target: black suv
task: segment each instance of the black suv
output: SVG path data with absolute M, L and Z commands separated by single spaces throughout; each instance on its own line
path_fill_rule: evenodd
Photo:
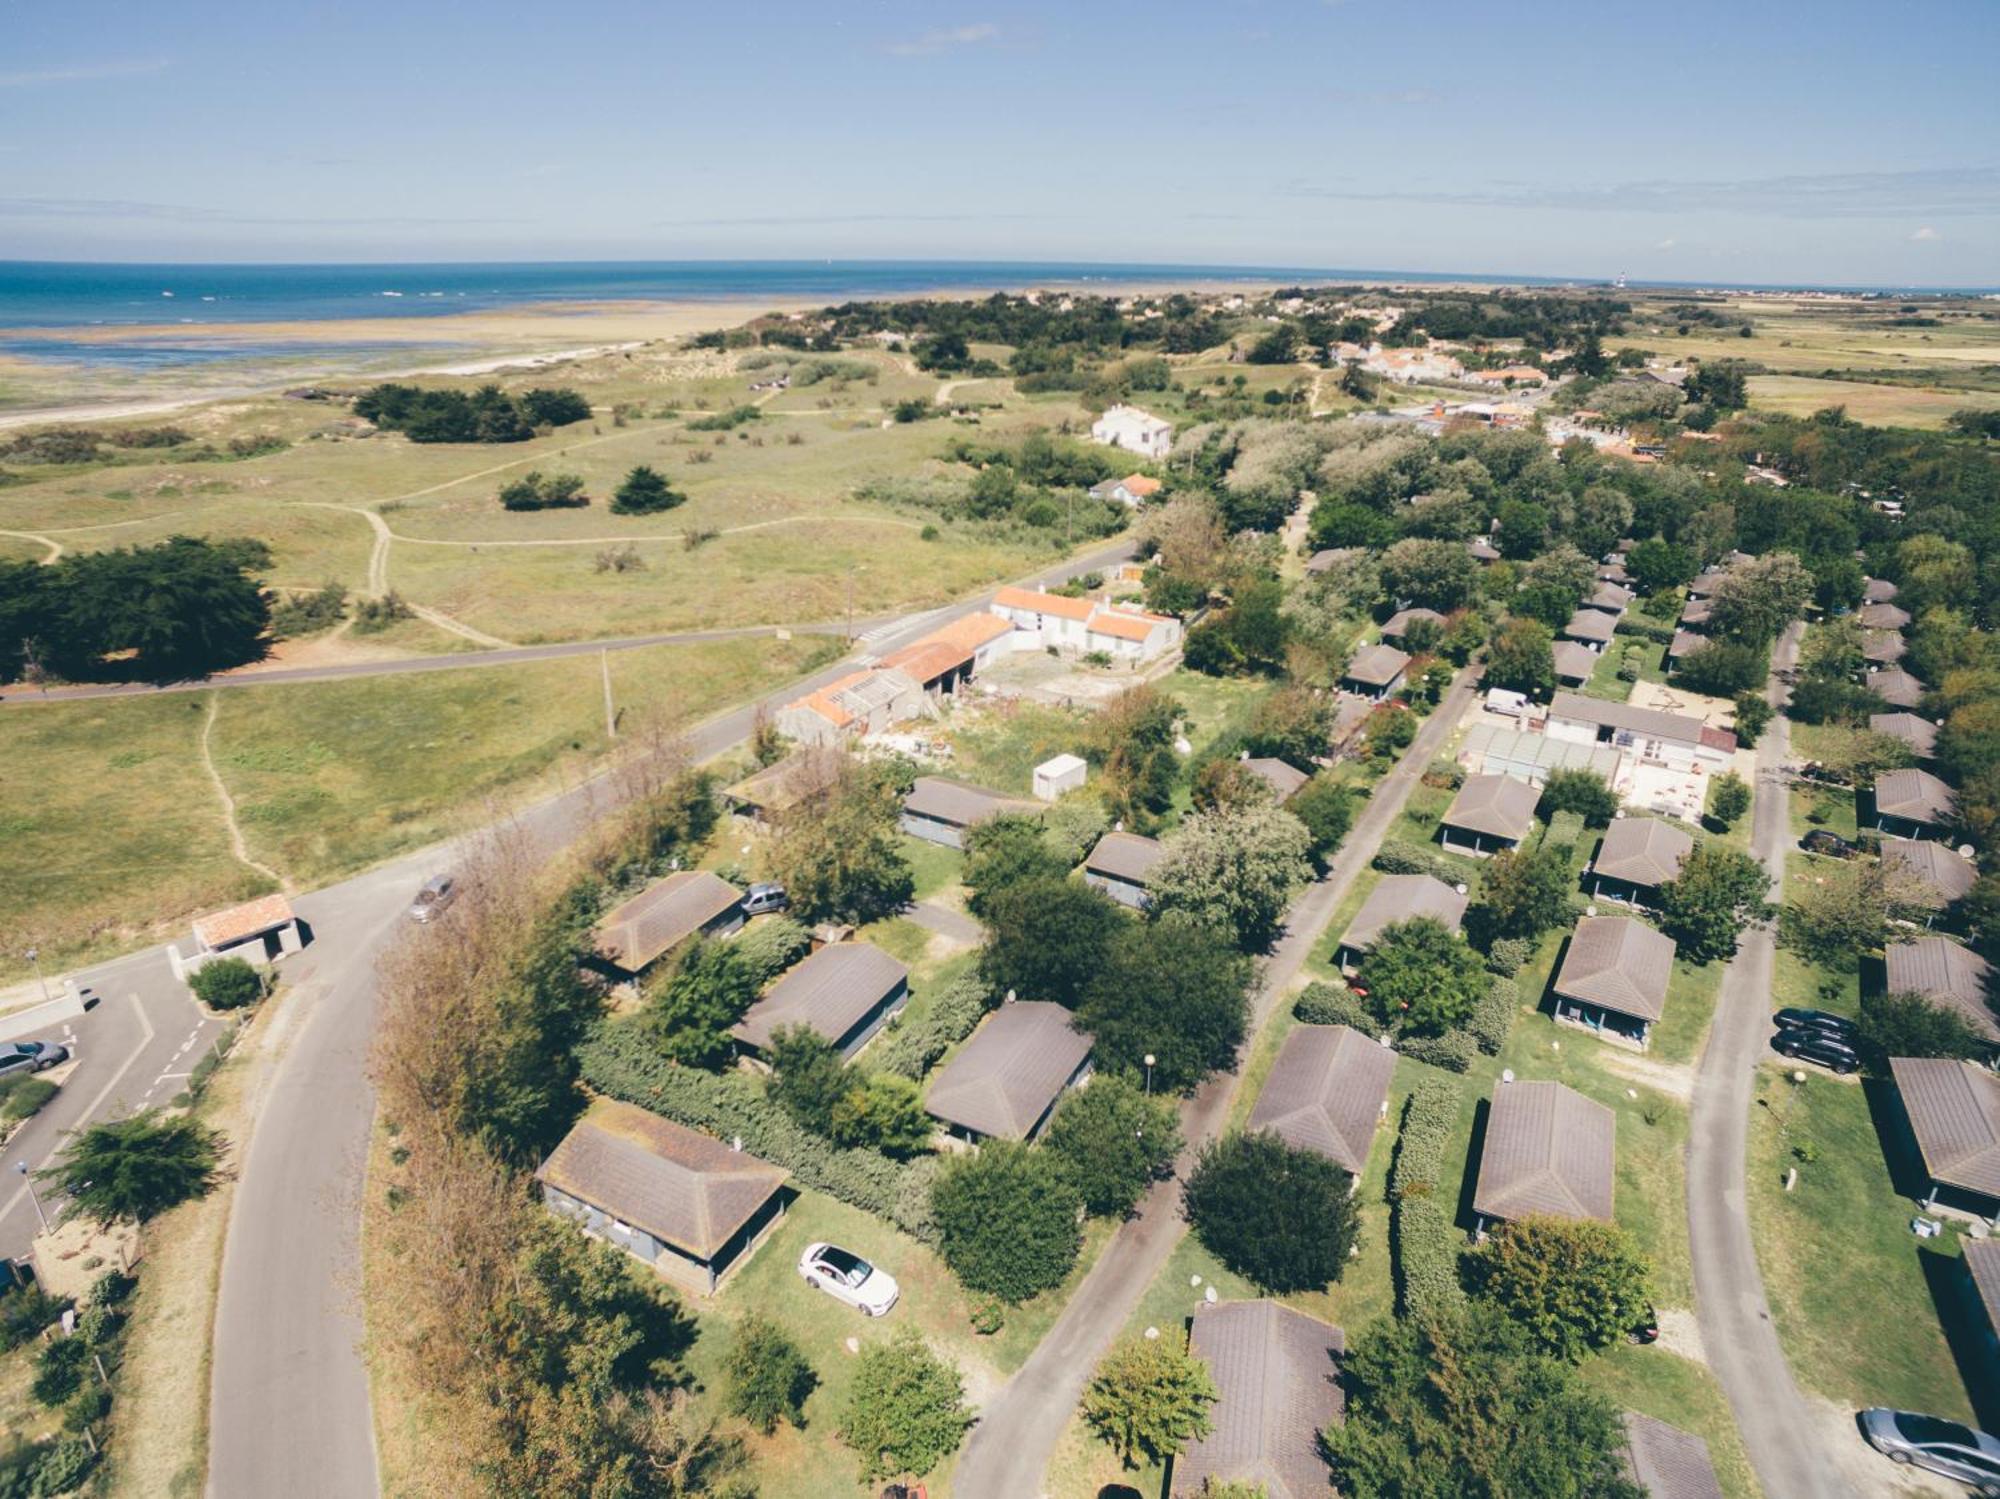
M 1850 1018 L 1822 1010 L 1800 1007 L 1788 1007 L 1775 1013 L 1774 1020 L 1781 1029 L 1818 1031 L 1851 1046 L 1858 1032 L 1857 1023 Z
M 1836 1074 L 1845 1075 L 1858 1071 L 1862 1063 L 1859 1054 L 1849 1043 L 1826 1032 L 1809 1028 L 1780 1027 L 1772 1039 L 1772 1045 L 1778 1053 L 1788 1058 L 1807 1060 L 1828 1068 Z
M 1852 858 L 1861 852 L 1858 845 L 1826 829 L 1812 829 L 1801 840 L 1801 847 L 1807 852 L 1823 856 L 1844 859 Z

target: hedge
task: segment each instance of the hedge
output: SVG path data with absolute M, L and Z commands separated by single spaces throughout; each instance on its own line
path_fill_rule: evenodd
M 1394 1205 L 1392 1231 L 1399 1314 L 1433 1316 L 1450 1313 L 1464 1304 L 1464 1294 L 1459 1275 L 1459 1236 L 1448 1207 L 1437 1199 L 1436 1191 L 1460 1109 L 1459 1088 L 1436 1077 L 1419 1080 L 1406 1103 L 1396 1154 L 1389 1174 L 1390 1199 Z
M 943 985 L 932 998 L 927 1014 L 915 1022 L 898 1022 L 877 1041 L 867 1061 L 875 1070 L 892 1073 L 919 1082 L 951 1046 L 969 1036 L 992 1005 L 991 988 L 975 973 L 968 973 Z
M 1460 879 L 1455 869 L 1442 856 L 1424 847 L 1399 840 L 1390 840 L 1383 844 L 1373 859 L 1373 867 L 1382 872 L 1392 874 L 1427 874 L 1447 884 L 1455 884 Z
M 938 1234 L 929 1206 L 933 1159 L 901 1163 L 873 1150 L 841 1149 L 799 1125 L 744 1072 L 715 1073 L 675 1065 L 659 1054 L 643 1026 L 627 1021 L 612 1021 L 600 1025 L 578 1051 L 582 1079 L 595 1091 L 639 1106 L 722 1139 L 740 1138 L 744 1149 L 791 1172 L 801 1186 L 817 1190 L 886 1219 L 921 1240 L 935 1244 Z
M 1467 1073 L 1479 1049 L 1474 1037 L 1465 1030 L 1453 1030 L 1437 1036 L 1409 1036 L 1399 1038 L 1395 1043 L 1395 1049 L 1411 1059 L 1458 1073 Z
M 1520 1005 L 1520 987 L 1512 977 L 1496 976 L 1490 983 L 1487 993 L 1474 1008 L 1466 1023 L 1466 1030 L 1481 1051 L 1489 1055 L 1498 1055 L 1509 1035 Z
M 733 951 L 756 973 L 759 984 L 769 982 L 802 958 L 811 946 L 811 935 L 802 923 L 788 916 L 776 915 L 751 924 L 732 944 Z
M 1490 945 L 1487 956 L 1487 966 L 1493 972 L 1503 977 L 1511 978 L 1527 963 L 1533 952 L 1533 945 L 1524 938 L 1499 938 Z
M 1619 618 L 1614 625 L 1614 634 L 1632 636 L 1664 645 L 1671 645 L 1675 633 L 1674 627 L 1667 624 L 1657 624 L 1628 615 Z
M 1376 1020 L 1352 992 L 1324 981 L 1317 981 L 1307 986 L 1293 1003 L 1293 1014 L 1300 1023 L 1319 1025 L 1347 1025 L 1366 1034 L 1372 1034 L 1377 1026 Z

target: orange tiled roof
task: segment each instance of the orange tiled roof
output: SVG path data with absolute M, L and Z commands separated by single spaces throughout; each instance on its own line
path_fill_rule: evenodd
M 948 643 L 971 651 L 1009 633 L 1013 627 L 1010 622 L 988 612 L 980 612 L 967 615 L 953 621 L 924 637 L 920 643 L 934 641 Z
M 1033 611 L 1079 621 L 1087 621 L 1096 606 L 1091 600 L 1029 590 L 1008 585 L 997 591 L 994 600 L 996 606 Z
M 857 685 L 869 677 L 872 669 L 864 669 L 850 674 L 811 692 L 789 704 L 790 708 L 803 708 L 817 713 L 836 727 L 844 728 L 853 721 L 853 715 L 833 696 L 839 692 Z
M 285 894 L 271 894 L 232 908 L 196 919 L 192 928 L 198 940 L 210 951 L 293 921 L 294 914 Z
M 903 671 L 921 684 L 929 683 L 971 660 L 972 650 L 927 637 L 882 658 L 880 665 Z
M 1156 493 L 1163 487 L 1160 480 L 1136 473 L 1128 476 L 1119 481 L 1129 493 L 1144 498 Z
M 1169 622 L 1165 616 L 1103 610 L 1092 616 L 1087 628 L 1092 632 L 1135 641 L 1144 641 L 1158 625 Z

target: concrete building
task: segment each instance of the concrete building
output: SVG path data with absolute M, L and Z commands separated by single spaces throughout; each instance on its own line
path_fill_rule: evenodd
M 1036 799 L 1047 802 L 1055 801 L 1069 791 L 1080 788 L 1087 782 L 1088 764 L 1081 756 L 1065 753 L 1054 757 L 1035 767 L 1033 774 L 1033 793 Z
M 1549 737 L 1577 743 L 1609 745 L 1630 756 L 1684 771 L 1698 766 L 1711 773 L 1731 769 L 1737 742 L 1732 732 L 1710 728 L 1701 718 L 1557 691 L 1549 710 L 1545 731 Z
M 1123 405 L 1114 405 L 1106 410 L 1092 425 L 1091 436 L 1096 443 L 1118 447 L 1150 459 L 1164 459 L 1172 448 L 1173 429 L 1170 423 L 1139 408 Z
M 1545 784 L 1550 774 L 1557 769 L 1581 769 L 1590 771 L 1610 785 L 1616 784 L 1624 756 L 1617 747 L 1574 739 L 1553 737 L 1537 731 L 1511 729 L 1488 723 L 1475 723 L 1467 730 L 1457 760 L 1470 771 L 1510 775 L 1538 786 Z

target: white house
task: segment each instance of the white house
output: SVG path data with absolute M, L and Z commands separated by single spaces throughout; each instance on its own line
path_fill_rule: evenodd
M 1712 773 L 1731 769 L 1737 744 L 1733 733 L 1709 727 L 1701 718 L 1557 691 L 1549 709 L 1545 731 L 1549 738 L 1587 745 L 1607 744 L 1626 754 L 1683 771 L 1698 767 Z
M 1182 622 L 1171 616 L 1155 614 L 1136 607 L 1009 586 L 996 591 L 990 611 L 1011 623 L 1015 633 L 1015 648 L 1051 647 L 1061 652 L 1085 653 L 1100 652 L 1122 662 L 1148 662 L 1179 646 L 1182 636 Z
M 1116 405 L 1109 408 L 1093 423 L 1091 434 L 1093 440 L 1102 444 L 1119 447 L 1151 459 L 1163 459 L 1171 449 L 1173 428 L 1170 423 L 1136 407 Z

